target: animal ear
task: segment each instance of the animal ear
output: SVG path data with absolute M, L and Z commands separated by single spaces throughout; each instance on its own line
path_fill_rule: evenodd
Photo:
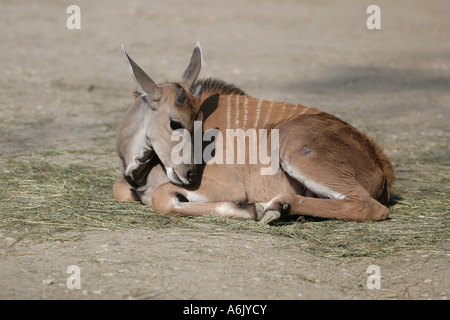
M 202 63 L 202 52 L 199 41 L 198 41 L 191 57 L 189 64 L 184 72 L 181 77 L 180 82 L 184 83 L 185 87 L 190 89 L 194 83 L 198 76 L 200 72 Z
M 161 97 L 161 88 L 130 58 L 126 52 L 122 44 L 122 48 L 124 55 L 126 61 L 131 75 L 137 85 L 140 95 L 144 98 L 149 96 L 151 101 L 159 101 Z

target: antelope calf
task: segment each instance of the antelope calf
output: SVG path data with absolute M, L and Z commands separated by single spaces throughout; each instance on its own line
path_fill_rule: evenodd
M 186 216 L 213 215 L 225 217 L 254 219 L 269 223 L 291 214 L 352 221 L 382 220 L 387 218 L 389 212 L 387 207 L 394 178 L 393 167 L 384 153 L 372 140 L 347 123 L 334 116 L 311 107 L 283 102 L 276 102 L 253 98 L 237 87 L 219 80 L 211 79 L 197 80 L 201 67 L 202 53 L 198 43 L 186 69 L 178 82 L 156 83 L 123 51 L 131 74 L 137 85 L 136 99 L 126 112 L 119 125 L 116 140 L 116 145 L 124 178 L 115 183 L 113 189 L 114 196 L 117 201 L 140 201 L 162 214 L 176 214 Z M 222 133 L 234 129 L 266 129 L 269 135 L 278 133 L 278 140 L 267 146 L 267 150 L 276 150 L 280 168 L 271 174 L 261 174 L 261 169 L 268 166 L 260 163 L 221 163 L 203 159 L 200 164 L 194 161 L 196 147 L 192 139 L 185 139 L 183 147 L 193 150 L 190 161 L 178 162 L 173 161 L 173 150 L 180 142 L 173 139 L 174 132 L 182 131 L 194 135 L 199 128 L 205 134 L 212 129 Z M 226 143 L 213 143 L 216 155 L 224 151 Z M 210 144 L 205 143 L 200 148 L 200 152 L 204 151 Z M 203 126 L 195 125 L 200 120 Z

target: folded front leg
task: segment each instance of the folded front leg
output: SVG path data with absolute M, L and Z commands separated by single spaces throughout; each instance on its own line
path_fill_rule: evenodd
M 262 204 L 248 202 L 243 199 L 233 199 L 236 201 L 225 201 L 207 202 L 217 200 L 217 198 L 212 199 L 208 199 L 208 195 L 197 191 L 190 191 L 174 185 L 169 182 L 158 187 L 154 192 L 152 198 L 152 206 L 155 211 L 162 214 L 173 214 L 185 216 L 195 216 L 210 215 L 231 218 L 237 218 L 259 220 L 263 217 L 264 208 Z

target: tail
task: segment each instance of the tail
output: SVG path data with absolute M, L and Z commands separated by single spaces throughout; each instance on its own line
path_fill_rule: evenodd
M 380 162 L 381 168 L 384 174 L 384 184 L 382 193 L 378 200 L 381 204 L 385 205 L 389 202 L 393 184 L 396 179 L 394 172 L 394 169 L 392 164 L 385 154 L 382 151 L 379 153 L 380 157 Z

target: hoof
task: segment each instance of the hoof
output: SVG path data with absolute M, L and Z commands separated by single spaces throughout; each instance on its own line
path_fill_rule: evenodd
M 255 220 L 260 221 L 264 216 L 264 208 L 263 204 L 259 203 L 255 203 L 255 216 L 256 214 Z
M 281 213 L 279 211 L 275 210 L 269 210 L 265 211 L 263 216 L 261 220 L 262 223 L 267 224 L 268 224 L 277 220 L 281 217 Z

